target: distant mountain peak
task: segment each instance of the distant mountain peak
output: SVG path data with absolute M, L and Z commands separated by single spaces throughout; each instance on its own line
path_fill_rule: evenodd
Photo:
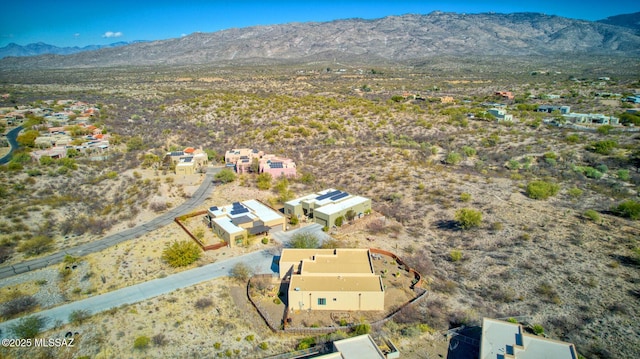
M 411 14 L 372 19 L 345 19 L 326 22 L 314 22 L 235 28 L 209 33 L 198 32 L 179 38 L 138 43 L 50 58 L 6 58 L 0 61 L 3 68 L 57 68 L 152 65 L 181 65 L 218 63 L 243 61 L 256 64 L 276 62 L 338 60 L 370 63 L 420 60 L 436 56 L 454 56 L 459 57 L 490 56 L 496 58 L 522 56 L 565 56 L 570 55 L 640 56 L 640 35 L 618 25 L 574 19 L 538 13 L 520 13 L 502 14 L 496 13 L 464 14 L 435 11 L 425 15 Z

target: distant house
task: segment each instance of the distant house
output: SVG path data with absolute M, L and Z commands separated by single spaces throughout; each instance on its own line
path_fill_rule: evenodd
M 384 311 L 384 298 L 385 290 L 381 276 L 377 275 L 373 267 L 370 250 L 366 249 L 343 248 L 333 249 L 304 249 L 284 248 L 282 252 L 279 264 L 280 276 L 284 281 L 289 283 L 288 296 L 288 301 L 290 310 L 371 311 Z
M 225 153 L 225 162 L 227 167 L 233 167 L 237 173 L 248 173 L 250 170 L 254 159 L 259 160 L 264 154 L 264 152 L 254 149 L 243 148 L 241 149 L 234 149 L 230 150 Z
M 497 121 L 513 121 L 513 115 L 509 114 L 507 114 L 505 109 L 492 108 L 487 111 L 490 114 L 495 117 Z
M 576 348 L 573 344 L 565 342 L 553 340 L 527 333 L 520 324 L 507 322 L 499 320 L 484 318 L 482 324 L 482 333 L 480 353 L 480 359 L 504 359 L 508 358 L 521 359 L 534 358 L 557 359 L 578 359 Z
M 440 102 L 443 103 L 452 103 L 454 102 L 454 98 L 450 96 L 444 96 L 440 97 Z
M 278 157 L 277 156 L 268 154 L 263 156 L 259 161 L 259 173 L 267 173 L 271 174 L 273 178 L 285 177 L 289 177 L 291 178 L 296 177 L 297 174 L 295 162 L 291 159 Z
M 496 96 L 499 96 L 505 99 L 509 99 L 510 100 L 514 99 L 514 95 L 509 91 L 497 91 L 493 94 Z
M 55 159 L 65 158 L 68 150 L 65 146 L 59 146 L 50 148 L 47 149 L 31 151 L 29 154 L 34 161 L 39 161 L 43 157 L 47 157 Z
M 551 113 L 555 111 L 560 111 L 561 114 L 566 114 L 570 113 L 570 106 L 564 106 L 544 105 L 540 105 L 536 110 L 536 112 L 540 112 Z
M 619 125 L 619 119 L 615 117 L 611 116 L 607 116 L 602 114 L 594 114 L 572 113 L 562 115 L 565 120 L 572 123 L 577 124 L 584 124 L 607 125 Z
M 175 170 L 177 175 L 186 175 L 193 174 L 208 164 L 208 155 L 201 149 L 195 149 L 192 147 L 188 147 L 181 151 L 176 151 L 168 152 L 165 156 L 165 163 L 169 162 L 175 164 Z

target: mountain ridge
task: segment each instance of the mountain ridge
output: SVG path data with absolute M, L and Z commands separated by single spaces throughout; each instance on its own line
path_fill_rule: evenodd
M 564 18 L 559 16 L 536 13 L 522 13 L 500 14 L 496 13 L 468 14 L 433 12 L 426 15 L 415 14 L 395 15 L 377 19 L 344 19 L 327 22 L 307 22 L 234 28 L 211 33 L 195 33 L 179 38 L 138 43 L 63 56 L 48 55 L 25 58 L 7 58 L 0 60 L 0 66 L 8 68 L 54 68 L 205 64 L 233 61 L 253 61 L 260 64 L 261 59 L 281 61 L 304 61 L 308 59 L 331 59 L 372 61 L 408 61 L 436 56 L 553 56 L 565 54 L 585 54 L 619 56 L 640 56 L 640 36 L 629 28 L 597 22 Z

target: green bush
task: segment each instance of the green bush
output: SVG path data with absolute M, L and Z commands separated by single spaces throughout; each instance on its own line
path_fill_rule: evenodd
M 141 350 L 142 349 L 146 349 L 149 345 L 150 341 L 151 341 L 149 337 L 145 336 L 140 336 L 136 338 L 134 342 L 134 348 L 137 349 Z
M 540 335 L 544 333 L 544 329 L 541 325 L 537 324 L 536 324 L 534 325 L 533 325 L 532 329 L 536 335 Z
M 46 319 L 39 316 L 36 315 L 22 318 L 17 322 L 9 326 L 9 332 L 16 338 L 33 338 L 38 335 L 46 323 Z
M 617 206 L 612 209 L 613 213 L 620 217 L 629 218 L 635 220 L 640 219 L 640 203 L 633 200 L 628 200 L 621 203 Z
M 291 248 L 318 248 L 320 242 L 318 238 L 313 234 L 309 232 L 303 232 L 301 233 L 297 233 L 293 235 L 290 241 Z
M 299 223 L 299 220 L 297 216 L 296 215 L 292 215 L 289 222 L 290 224 L 295 226 L 296 225 Z
M 457 262 L 461 260 L 463 256 L 463 255 L 462 251 L 458 250 L 451 250 L 449 254 L 450 260 L 453 262 Z
M 269 173 L 264 172 L 258 175 L 256 182 L 257 187 L 262 190 L 268 190 L 271 186 L 272 179 L 272 175 Z
M 456 165 L 457 164 L 462 160 L 462 156 L 459 153 L 455 152 L 451 152 L 449 153 L 448 153 L 445 159 L 445 163 L 452 165 Z
M 371 329 L 371 328 L 370 324 L 366 323 L 361 323 L 353 327 L 353 334 L 356 336 L 370 333 Z
M 185 240 L 183 241 L 175 241 L 167 246 L 162 253 L 162 259 L 168 263 L 171 267 L 183 267 L 192 264 L 200 258 L 202 251 L 200 247 L 191 240 Z
M 241 263 L 238 263 L 231 269 L 230 274 L 231 277 L 237 279 L 238 281 L 245 282 L 253 275 L 251 268 L 249 268 L 249 266 L 244 263 L 240 262 Z
M 261 342 L 258 346 L 259 348 L 263 350 L 267 350 L 268 348 L 269 347 L 267 342 Z
M 220 182 L 223 183 L 228 183 L 233 182 L 236 178 L 236 174 L 230 169 L 224 169 L 215 175 L 215 179 Z
M 268 237 L 264 237 L 261 241 L 262 243 L 266 245 L 267 244 L 269 243 L 269 239 Z
M 461 193 L 460 197 L 460 201 L 464 202 L 468 202 L 470 201 L 472 197 L 471 194 L 464 192 L 465 193 Z
M 477 227 L 481 224 L 482 220 L 482 213 L 477 210 L 469 208 L 463 208 L 455 211 L 455 219 L 459 224 L 461 228 L 465 230 Z
M 538 199 L 543 200 L 553 196 L 557 194 L 560 188 L 557 184 L 549 182 L 543 181 L 531 181 L 527 186 L 526 192 L 528 197 L 534 199 Z
M 311 347 L 315 346 L 316 342 L 315 338 L 311 337 L 306 337 L 308 338 L 303 338 L 298 345 L 296 349 L 299 350 L 307 349 Z
M 464 156 L 470 157 L 475 156 L 477 152 L 474 148 L 467 146 L 463 146 L 462 148 L 462 152 L 466 155 Z
M 621 169 L 617 171 L 617 178 L 623 181 L 628 181 L 630 178 L 630 171 L 625 169 Z
M 344 217 L 342 216 L 340 216 L 335 219 L 335 224 L 337 227 L 341 227 L 342 226 L 344 221 Z
M 588 149 L 599 154 L 607 155 L 612 153 L 614 149 L 618 146 L 617 142 L 612 140 L 604 140 L 602 141 L 598 141 L 594 143 L 592 143 L 590 147 Z
M 580 189 L 576 187 L 574 187 L 568 190 L 568 195 L 573 199 L 575 199 L 579 197 L 583 194 L 583 191 Z
M 32 238 L 20 244 L 17 249 L 19 252 L 23 252 L 27 256 L 35 256 L 46 252 L 52 249 L 53 243 L 54 242 L 53 238 L 44 235 L 40 235 Z
M 583 214 L 584 217 L 589 219 L 595 222 L 600 222 L 601 218 L 599 213 L 597 211 L 590 209 L 586 211 Z

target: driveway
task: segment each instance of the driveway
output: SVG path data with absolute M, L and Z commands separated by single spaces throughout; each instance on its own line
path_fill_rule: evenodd
M 6 137 L 9 143 L 10 147 L 10 152 L 1 158 L 0 159 L 0 165 L 7 164 L 10 160 L 14 151 L 20 146 L 17 142 L 17 135 L 18 137 L 20 131 L 23 129 L 22 126 L 19 126 L 14 129 L 8 132 Z
M 229 275 L 231 269 L 238 263 L 246 263 L 253 269 L 254 273 L 273 273 L 272 268 L 273 255 L 267 250 L 261 250 L 189 270 L 158 279 L 145 282 L 103 294 L 38 312 L 38 315 L 48 320 L 42 331 L 51 329 L 58 323 L 68 323 L 69 314 L 77 310 L 86 310 L 93 314 L 101 312 L 124 305 L 136 303 L 151 298 L 213 279 Z M 1 340 L 8 337 L 9 326 L 21 319 L 18 318 L 0 323 L 0 334 Z
M 133 228 L 105 237 L 101 239 L 70 248 L 65 249 L 59 252 L 43 257 L 7 266 L 0 267 L 0 279 L 4 279 L 19 274 L 38 269 L 62 262 L 64 258 L 67 254 L 78 257 L 91 253 L 95 253 L 122 242 L 128 240 L 138 237 L 172 223 L 175 217 L 192 212 L 196 208 L 202 204 L 208 197 L 214 187 L 213 181 L 215 174 L 219 172 L 222 168 L 209 168 L 203 182 L 190 198 L 179 206 L 159 216 L 148 222 Z
M 273 238 L 282 243 L 284 247 L 288 247 L 291 239 L 294 234 L 298 233 L 303 233 L 307 232 L 315 235 L 319 239 L 321 243 L 331 238 L 329 235 L 322 230 L 323 228 L 320 224 L 314 223 L 296 229 L 285 232 L 281 230 L 273 230 L 269 233 Z

